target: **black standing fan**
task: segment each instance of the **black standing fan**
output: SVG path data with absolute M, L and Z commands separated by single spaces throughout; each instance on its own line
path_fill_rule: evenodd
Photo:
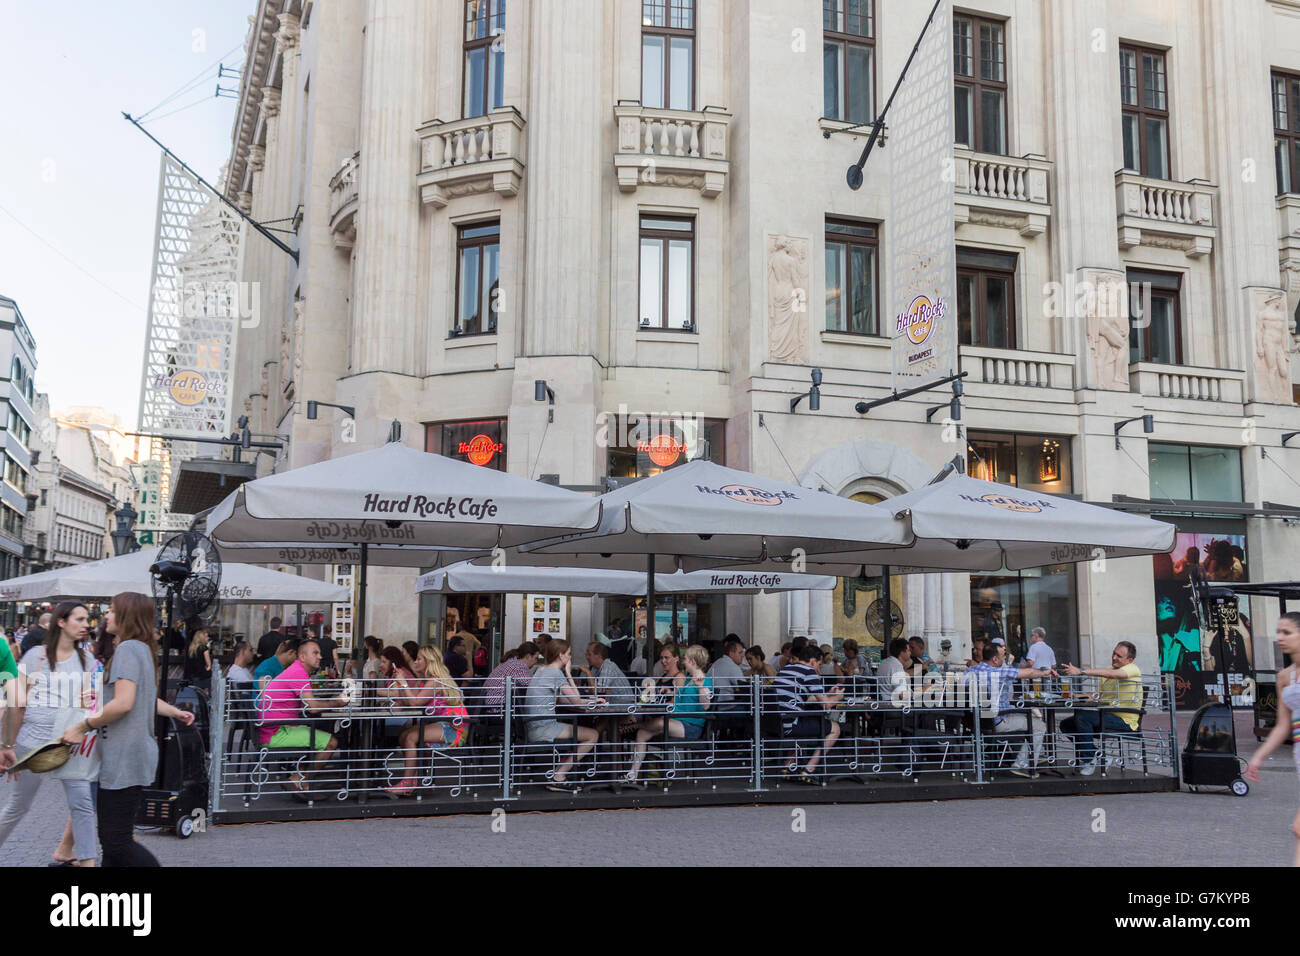
M 882 643 L 884 656 L 888 656 L 888 645 L 891 640 L 901 636 L 904 624 L 901 610 L 898 604 L 892 601 L 888 601 L 888 612 L 891 620 L 887 629 L 885 621 L 885 601 L 878 599 L 871 601 L 865 615 L 865 622 L 869 635 Z
M 221 573 L 221 561 L 215 546 L 206 536 L 190 529 L 174 536 L 163 545 L 150 569 L 153 585 L 153 594 L 160 607 L 164 621 L 163 662 L 159 696 L 166 700 L 168 673 L 172 646 L 179 640 L 181 627 L 188 631 L 212 623 L 216 614 Z

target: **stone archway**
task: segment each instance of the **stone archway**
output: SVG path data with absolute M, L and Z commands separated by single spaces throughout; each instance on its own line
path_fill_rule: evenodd
M 909 450 L 887 441 L 865 439 L 826 450 L 812 460 L 799 474 L 799 483 L 807 487 L 820 488 L 845 497 L 866 493 L 886 499 L 923 487 L 933 478 L 937 470 Z M 908 633 L 923 637 L 932 656 L 939 658 L 939 642 L 944 639 L 952 640 L 957 634 L 956 610 L 966 611 L 965 601 L 956 601 L 955 587 L 969 588 L 966 577 L 943 573 L 921 575 L 914 587 L 910 578 L 902 604 Z M 829 642 L 833 634 L 832 592 L 789 592 L 787 609 L 790 634 L 805 633 L 822 643 Z

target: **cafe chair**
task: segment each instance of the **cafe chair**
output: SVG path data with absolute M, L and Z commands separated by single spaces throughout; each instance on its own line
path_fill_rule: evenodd
M 1098 708 L 1102 714 L 1137 715 L 1137 729 L 1123 731 L 1107 730 L 1098 732 L 1095 741 L 1100 771 L 1104 777 L 1109 767 L 1125 770 L 1131 761 L 1140 760 L 1144 777 L 1149 775 L 1147 740 L 1142 730 L 1142 719 L 1146 715 L 1151 689 L 1144 684 L 1142 703 L 1139 708 L 1105 707 Z

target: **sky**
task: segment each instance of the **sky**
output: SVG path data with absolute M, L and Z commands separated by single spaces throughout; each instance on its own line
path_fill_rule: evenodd
M 49 393 L 52 408 L 96 404 L 119 414 L 129 430 L 136 425 L 152 263 L 160 151 L 120 113 L 144 114 L 194 79 L 195 85 L 152 113 L 143 125 L 195 170 L 214 183 L 229 154 L 236 99 L 215 98 L 217 63 L 241 67 L 248 17 L 255 12 L 256 0 L 73 0 L 57 4 L 15 0 L 0 0 L 0 35 L 6 40 L 0 59 L 0 293 L 16 300 L 37 341 L 36 388 Z M 237 90 L 238 78 L 228 76 L 220 85 Z

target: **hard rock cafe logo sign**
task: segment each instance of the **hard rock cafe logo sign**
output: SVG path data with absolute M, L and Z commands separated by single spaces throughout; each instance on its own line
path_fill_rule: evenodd
M 182 406 L 193 406 L 199 404 L 210 392 L 215 393 L 207 379 L 202 373 L 192 369 L 181 370 L 170 376 L 160 375 L 154 380 L 154 387 L 158 389 L 166 389 L 173 400 Z
M 912 346 L 921 347 L 929 341 L 936 329 L 938 322 L 946 313 L 946 303 L 942 297 L 931 298 L 925 295 L 918 295 L 911 302 L 907 308 L 896 316 L 895 336 L 904 335 Z M 907 359 L 909 363 L 929 358 L 933 352 L 933 346 L 918 352 L 908 354 Z
M 468 442 L 460 442 L 457 449 L 458 453 L 466 456 L 469 462 L 475 465 L 483 466 L 489 464 L 496 455 L 504 450 L 504 444 L 493 440 L 489 436 L 482 434 L 477 434 Z
M 1023 513 L 1036 513 L 1055 506 L 1051 502 L 1041 499 L 1024 499 L 998 493 L 991 493 L 978 497 L 963 495 L 959 496 L 964 500 L 975 503 L 986 503 L 1006 510 Z
M 637 451 L 646 453 L 653 463 L 662 468 L 667 468 L 676 462 L 679 456 L 685 452 L 686 448 L 685 443 L 677 440 L 670 435 L 662 434 L 655 436 L 648 441 L 640 441 L 637 445 Z
M 719 488 L 714 488 L 704 485 L 697 485 L 696 489 L 698 493 L 721 495 L 731 500 L 753 505 L 766 506 L 777 506 L 787 499 L 796 499 L 798 495 L 788 491 L 770 492 L 750 485 L 730 484 Z

